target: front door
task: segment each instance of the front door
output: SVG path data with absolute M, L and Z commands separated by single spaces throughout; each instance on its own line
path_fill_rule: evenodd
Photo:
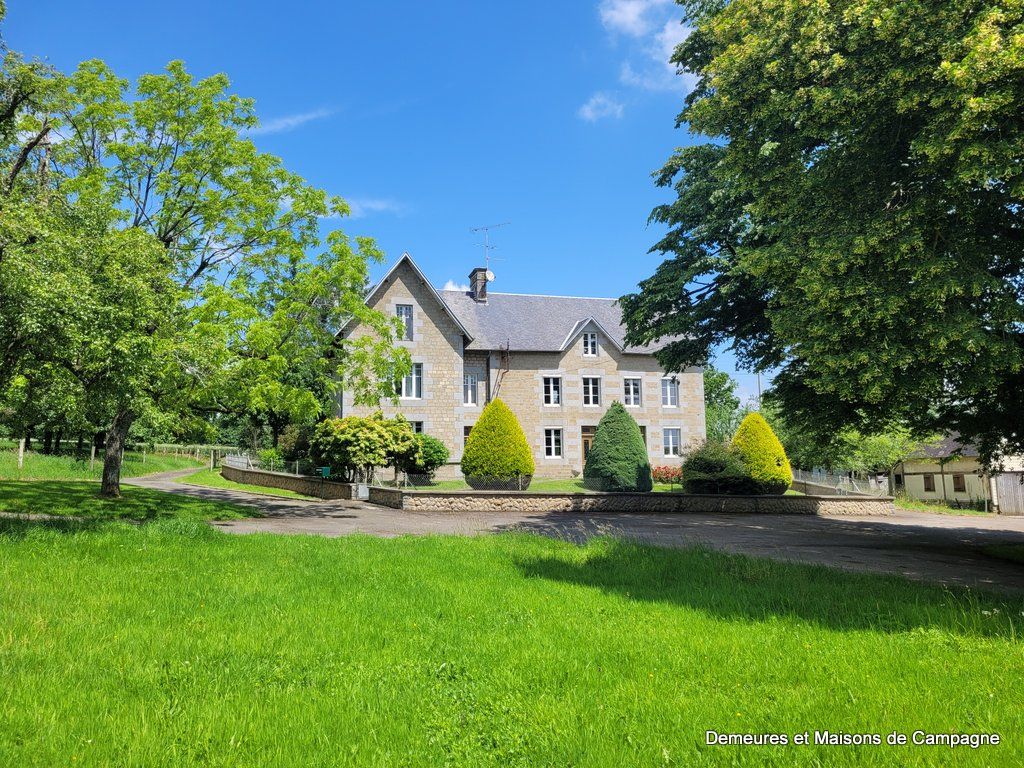
M 581 437 L 583 452 L 583 462 L 585 464 L 591 448 L 596 430 L 596 426 L 583 426 L 581 429 Z

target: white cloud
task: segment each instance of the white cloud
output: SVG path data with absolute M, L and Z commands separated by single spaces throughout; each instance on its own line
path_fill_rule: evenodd
M 402 203 L 388 198 L 345 198 L 350 208 L 351 214 L 351 218 L 362 218 L 366 216 L 378 213 L 389 213 L 401 215 L 405 212 L 406 208 Z
M 621 118 L 624 111 L 624 105 L 606 93 L 597 92 L 589 100 L 578 109 L 577 116 L 588 122 L 595 122 L 606 117 Z
M 619 71 L 619 81 L 622 85 L 642 90 L 688 92 L 695 86 L 695 78 L 688 74 L 678 75 L 676 65 L 670 62 L 677 46 L 689 36 L 691 29 L 683 24 L 678 7 L 672 0 L 599 0 L 598 13 L 605 28 L 614 36 L 623 36 L 628 39 L 622 49 L 622 59 Z
M 672 0 L 602 0 L 599 6 L 599 12 L 603 25 L 610 31 L 624 34 L 635 37 L 642 37 L 649 33 L 652 27 L 651 17 L 655 9 L 669 4 Z
M 249 135 L 262 135 L 277 134 L 291 131 L 307 123 L 324 118 L 334 114 L 334 110 L 326 109 L 318 109 L 311 111 L 278 117 L 266 121 L 248 131 Z
M 458 283 L 454 280 L 450 279 L 443 286 L 442 290 L 449 291 L 469 292 L 471 287 L 467 284 Z

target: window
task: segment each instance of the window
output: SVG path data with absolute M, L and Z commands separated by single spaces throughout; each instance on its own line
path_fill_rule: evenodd
M 464 426 L 463 431 L 464 437 L 464 441 L 468 440 L 469 437 L 472 430 L 472 425 L 467 425 L 469 426 Z
M 924 490 L 926 492 L 935 492 L 935 487 L 934 474 L 923 474 Z
M 681 456 L 681 430 L 677 428 L 674 429 L 667 429 L 663 430 L 663 444 L 665 456 Z
M 640 433 L 641 431 L 642 440 L 645 446 L 647 445 L 647 439 L 646 426 L 642 425 L 639 425 Z
M 679 387 L 678 380 L 674 377 L 666 377 L 662 379 L 662 407 L 678 407 L 679 403 Z
M 583 385 L 583 406 L 596 406 L 600 405 L 600 377 L 585 377 L 582 379 Z
M 624 404 L 627 406 L 636 406 L 638 407 L 642 405 L 641 396 L 641 378 L 624 378 Z
M 545 429 L 545 457 L 550 458 L 562 458 L 562 429 Z
M 593 332 L 588 332 L 583 334 L 583 356 L 595 356 L 598 354 L 597 339 L 597 333 Z
M 544 405 L 561 405 L 561 377 L 543 377 L 543 401 Z
M 477 405 L 478 401 L 478 376 L 474 373 L 466 373 L 464 376 L 464 405 Z
M 402 399 L 421 399 L 423 394 L 423 367 L 422 363 L 413 363 L 411 372 L 402 379 L 399 394 Z
M 403 326 L 403 333 L 401 338 L 405 340 L 413 340 L 413 305 L 400 304 L 396 306 L 397 316 L 401 321 Z
M 413 431 L 418 434 L 423 433 L 424 429 L 424 422 L 420 421 L 412 421 L 411 424 Z
M 966 493 L 966 488 L 965 475 L 957 473 L 952 475 L 954 492 L 961 493 Z

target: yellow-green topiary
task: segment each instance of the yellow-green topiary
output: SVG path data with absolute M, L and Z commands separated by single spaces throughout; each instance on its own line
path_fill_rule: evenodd
M 524 490 L 529 484 L 535 469 L 532 453 L 523 430 L 512 411 L 498 398 L 486 405 L 471 431 L 466 443 L 461 462 L 461 469 L 471 487 L 479 489 L 491 488 Z
M 759 487 L 762 494 L 782 494 L 791 486 L 793 478 L 790 464 L 782 445 L 768 423 L 760 414 L 755 412 L 747 415 L 740 425 L 732 441 L 732 445 L 738 453 L 751 477 Z

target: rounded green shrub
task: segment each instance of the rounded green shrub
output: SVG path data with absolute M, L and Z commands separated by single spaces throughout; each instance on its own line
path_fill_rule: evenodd
M 650 492 L 653 486 L 652 472 L 643 438 L 638 425 L 622 404 L 616 401 L 609 408 L 598 424 L 583 472 L 585 486 L 596 490 L 626 492 Z
M 720 442 L 708 441 L 689 454 L 684 461 L 681 468 L 682 483 L 684 492 L 694 494 L 715 494 L 738 495 L 755 494 L 759 492 L 759 486 L 751 477 L 737 450 L 730 446 Z
M 448 461 L 450 455 L 447 446 L 440 440 L 423 432 L 414 435 L 414 449 L 399 457 L 396 468 L 412 476 L 422 476 L 429 477 Z
M 741 423 L 732 441 L 732 445 L 739 455 L 752 479 L 758 484 L 760 493 L 771 494 L 782 494 L 791 486 L 793 478 L 790 464 L 782 445 L 766 420 L 758 413 L 754 412 L 747 415 Z
M 491 488 L 527 487 L 535 469 L 532 453 L 522 428 L 512 411 L 498 398 L 486 405 L 471 431 L 466 443 L 461 462 L 461 469 L 471 487 L 480 489 Z

